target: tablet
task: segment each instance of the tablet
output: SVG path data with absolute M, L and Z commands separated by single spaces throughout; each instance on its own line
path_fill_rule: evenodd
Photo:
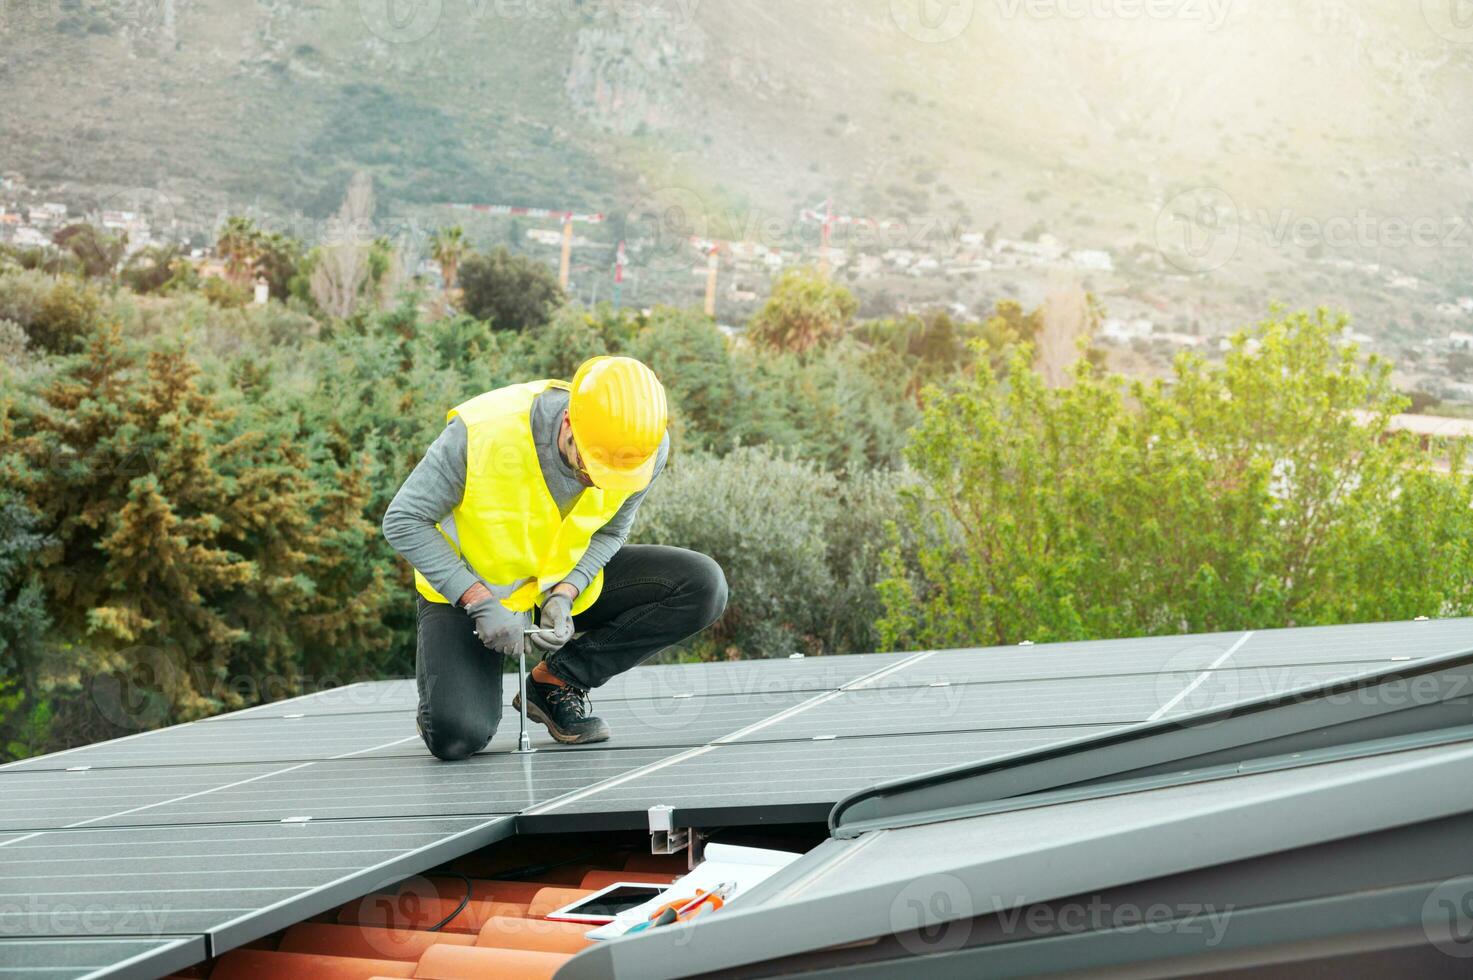
M 610 923 L 620 913 L 636 908 L 661 895 L 669 889 L 670 885 L 632 882 L 615 882 L 587 896 L 545 915 L 548 920 L 596 924 Z

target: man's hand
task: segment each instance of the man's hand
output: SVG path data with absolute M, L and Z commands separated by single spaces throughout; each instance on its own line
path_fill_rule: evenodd
M 576 594 L 575 587 L 561 583 L 550 592 L 541 609 L 539 627 L 550 632 L 534 634 L 530 637 L 532 643 L 546 652 L 552 652 L 562 647 L 573 637 L 574 629 L 571 606 Z
M 519 656 L 523 651 L 524 630 L 532 626 L 531 612 L 514 612 L 506 607 L 496 592 L 478 584 L 470 589 L 463 598 L 473 599 L 464 609 L 474 621 L 476 634 L 487 648 L 507 656 Z M 485 594 L 483 598 L 473 598 L 478 591 Z M 511 590 L 501 590 L 508 596 Z

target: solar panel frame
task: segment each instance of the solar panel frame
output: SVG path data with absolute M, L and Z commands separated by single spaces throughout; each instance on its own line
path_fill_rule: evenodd
M 191 966 L 208 956 L 204 936 L 183 936 L 151 938 L 0 938 L 0 977 L 4 980 L 66 980 L 88 976 L 105 969 L 109 977 L 148 980 Z M 43 952 L 50 954 L 44 958 L 25 955 L 28 951 Z
M 1121 729 L 1121 719 L 1084 715 L 1106 724 L 1038 725 L 1051 718 L 1026 707 L 1068 691 L 1081 705 L 1091 689 L 1108 701 L 1150 676 L 1152 691 L 1123 722 L 1130 724 L 1147 708 L 1169 717 L 1195 705 L 1324 676 L 1346 677 L 1380 665 L 1473 646 L 1473 620 L 1338 628 L 1033 646 L 639 668 L 594 693 L 595 709 L 615 721 L 617 743 L 560 748 L 538 733 L 541 750 L 532 756 L 511 756 L 516 720 L 508 711 L 488 753 L 451 766 L 430 760 L 413 728 L 414 681 L 363 682 L 229 715 L 0 767 L 0 787 L 57 785 L 71 793 L 90 778 L 120 791 L 92 808 L 60 805 L 41 823 L 83 818 L 61 827 L 15 827 L 17 807 L 0 812 L 0 858 L 46 849 L 56 856 L 88 834 L 163 835 L 181 860 L 201 857 L 180 848 L 195 839 L 238 843 L 291 826 L 360 834 L 348 828 L 435 826 L 456 828 L 378 862 L 319 869 L 338 876 L 307 888 L 298 874 L 281 895 L 223 921 L 196 921 L 211 953 L 227 949 L 515 832 L 643 826 L 648 805 L 670 803 L 685 826 L 824 819 L 846 786 L 927 773 L 959 757 L 970 762 Z M 335 794 L 407 774 L 418 783 L 360 807 L 331 805 Z M 954 725 L 939 725 L 925 713 L 951 697 L 966 709 Z M 157 777 L 156 800 L 107 781 Z M 26 794 L 31 813 L 46 814 L 44 794 Z M 792 759 L 813 763 L 799 773 Z

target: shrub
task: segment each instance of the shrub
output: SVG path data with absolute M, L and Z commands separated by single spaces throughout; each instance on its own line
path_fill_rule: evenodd
M 641 507 L 634 540 L 685 547 L 710 555 L 723 567 L 731 590 L 727 613 L 713 629 L 687 645 L 685 652 L 708 657 L 779 657 L 795 652 L 818 654 L 868 649 L 876 606 L 864 596 L 871 574 L 865 567 L 883 546 L 888 479 L 874 476 L 847 484 L 812 464 L 784 457 L 767 448 L 744 447 L 720 458 L 702 455 L 680 458 L 663 473 Z
M 80 349 L 83 338 L 92 330 L 101 307 L 101 298 L 94 289 L 81 281 L 68 276 L 57 278 L 43 300 L 28 328 L 32 343 L 43 350 L 53 353 L 70 353 Z
M 502 246 L 488 253 L 472 253 L 460 264 L 458 280 L 464 299 L 464 309 L 478 319 L 489 320 L 497 330 L 522 331 L 546 322 L 554 310 L 564 302 L 566 297 L 556 277 L 547 266 L 528 258 L 512 254 Z
M 200 291 L 211 304 L 224 308 L 241 308 L 251 301 L 251 295 L 247 288 L 218 277 L 211 277 L 204 280 Z
M 11 320 L 0 319 L 0 362 L 15 363 L 21 360 L 24 356 L 29 342 L 29 338 L 24 329 L 17 323 Z
M 13 321 L 23 329 L 29 331 L 40 312 L 43 302 L 55 284 L 55 279 L 37 270 L 27 269 L 23 270 L 8 270 L 0 274 L 0 319 Z
M 848 327 L 858 308 L 858 302 L 850 291 L 812 270 L 791 269 L 784 272 L 773 285 L 770 297 L 748 326 L 747 336 L 758 346 L 801 353 L 834 340 Z

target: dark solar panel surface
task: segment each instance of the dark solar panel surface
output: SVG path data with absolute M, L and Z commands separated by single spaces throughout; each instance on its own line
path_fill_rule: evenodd
M 199 935 L 175 938 L 139 939 L 118 938 L 10 939 L 0 938 L 0 980 L 73 980 L 106 968 L 117 969 L 120 964 L 131 963 L 137 976 L 158 976 L 198 961 L 206 955 L 204 940 Z
M 1116 727 L 1299 688 L 1405 661 L 1473 648 L 1473 619 L 1012 647 L 639 668 L 594 693 L 594 707 L 615 731 L 611 743 L 558 747 L 538 725 L 530 728 L 539 753 L 513 756 L 517 721 L 508 709 L 490 747 L 469 761 L 447 765 L 428 756 L 414 728 L 415 683 L 407 680 L 354 684 L 211 719 L 0 767 L 0 968 L 87 970 L 76 955 L 121 964 L 135 951 L 226 949 L 509 834 L 518 815 L 528 826 L 604 826 L 611 814 L 634 826 L 652 804 L 755 820 L 765 808 L 791 808 L 817 820 L 843 795 L 877 783 L 1101 733 Z M 37 940 L 118 937 L 73 954 L 71 945 Z M 502 700 L 509 703 L 516 683 L 509 677 Z
M 287 912 L 293 922 L 353 897 L 353 886 L 367 892 L 426 867 L 407 862 L 418 856 L 433 862 L 445 860 L 455 843 L 469 850 L 504 836 L 511 819 L 477 817 L 449 819 L 336 820 L 291 824 L 278 822 L 209 826 L 99 828 L 46 832 L 20 838 L 5 846 L 0 871 L 0 937 L 219 935 L 226 930 L 240 933 L 243 922 L 256 918 L 267 933 L 286 923 L 268 911 L 282 903 L 299 902 Z
M 930 770 L 973 762 L 1108 731 L 1108 726 L 1071 727 L 813 740 L 728 743 L 696 751 L 663 768 L 642 775 L 580 800 L 547 809 L 546 813 L 601 813 L 612 809 L 641 810 L 658 803 L 682 809 L 707 808 L 718 801 L 738 801 L 742 807 L 809 806 L 822 820 L 835 801 L 848 793 L 884 781 L 915 775 Z

